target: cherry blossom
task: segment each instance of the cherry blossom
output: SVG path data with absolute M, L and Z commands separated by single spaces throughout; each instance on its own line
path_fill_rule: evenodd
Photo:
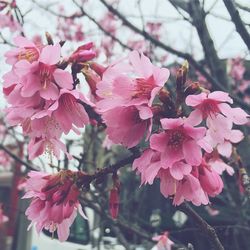
M 21 60 L 15 64 L 15 71 L 17 75 L 21 78 L 22 82 L 21 81 L 22 86 L 21 95 L 25 97 L 29 97 L 33 95 L 38 91 L 39 91 L 41 97 L 47 100 L 54 100 L 58 98 L 59 92 L 58 85 L 62 88 L 71 89 L 73 88 L 73 80 L 71 74 L 68 72 L 58 68 L 56 66 L 60 59 L 60 54 L 61 48 L 59 44 L 55 45 L 51 45 L 45 46 L 42 50 L 38 61 L 31 63 L 25 60 Z M 50 56 L 53 54 L 53 57 Z
M 103 74 L 102 80 L 97 84 L 97 94 L 101 99 L 97 104 L 98 109 L 102 112 L 104 112 L 110 109 L 120 106 L 141 105 L 145 104 L 151 106 L 156 95 L 165 84 L 169 77 L 169 70 L 164 68 L 159 68 L 153 65 L 147 57 L 142 54 L 141 55 L 136 51 L 134 51 L 129 54 L 129 65 L 124 64 L 124 62 L 120 62 L 107 69 Z M 132 73 L 136 76 L 132 78 L 130 76 Z M 127 75 L 124 73 L 127 72 Z
M 60 241 L 65 241 L 69 235 L 69 229 L 73 222 L 76 216 L 78 211 L 83 218 L 87 219 L 78 200 L 79 189 L 76 185 L 75 180 L 79 172 L 73 172 L 69 170 L 65 170 L 56 174 L 50 175 L 46 173 L 33 171 L 29 172 L 26 184 L 26 192 L 23 198 L 32 198 L 31 202 L 25 213 L 27 215 L 28 219 L 32 221 L 30 226 L 35 225 L 38 233 L 44 228 L 53 233 L 57 230 L 58 237 Z
M 161 153 L 161 161 L 165 169 L 166 168 L 171 168 L 174 163 L 184 159 L 188 164 L 197 166 L 201 163 L 202 157 L 202 147 L 207 150 L 211 152 L 211 149 L 206 147 L 203 141 L 206 131 L 204 127 L 195 128 L 186 120 L 182 118 L 173 119 L 169 118 L 161 119 L 161 123 L 162 127 L 165 131 L 158 134 L 153 134 L 150 139 L 150 147 L 155 150 Z
M 136 146 L 142 139 L 146 134 L 146 138 L 148 138 L 151 132 L 152 124 L 152 117 L 153 115 L 151 109 L 146 106 L 130 106 L 128 107 L 118 107 L 110 110 L 102 115 L 104 121 L 107 126 L 106 132 L 108 136 L 111 141 L 117 144 L 121 144 L 129 148 Z
M 17 47 L 18 48 L 14 48 L 9 51 L 5 53 L 6 61 L 6 63 L 13 65 L 16 63 L 21 60 L 26 60 L 31 63 L 38 60 L 40 53 L 40 49 L 34 42 L 30 41 L 26 38 L 22 36 L 18 36 L 13 39 L 14 43 Z
M 197 95 L 189 95 L 186 99 L 186 105 L 196 108 L 190 115 L 190 120 L 192 119 L 193 124 L 196 125 L 200 124 L 203 119 L 207 119 L 211 124 L 218 114 L 223 114 L 226 118 L 230 120 L 237 125 L 241 125 L 247 123 L 248 119 L 248 115 L 245 111 L 240 108 L 232 108 L 228 103 L 232 104 L 233 100 L 230 98 L 228 93 L 220 91 L 215 91 L 209 94 L 205 93 L 201 93 Z

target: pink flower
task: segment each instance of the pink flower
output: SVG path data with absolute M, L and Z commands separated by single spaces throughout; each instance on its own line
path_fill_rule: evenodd
M 31 139 L 28 145 L 29 159 L 31 160 L 41 155 L 45 152 L 49 154 L 49 155 L 53 155 L 57 157 L 57 159 L 60 159 L 60 153 L 61 151 L 65 153 L 69 159 L 72 159 L 72 156 L 67 153 L 67 151 L 66 147 L 58 138 L 54 137 L 50 138 L 42 137 L 35 137 Z
M 118 107 L 110 110 L 102 114 L 102 118 L 107 126 L 106 132 L 108 136 L 111 141 L 117 144 L 121 144 L 129 148 L 136 146 L 140 142 L 146 133 L 146 138 L 148 138 L 150 134 L 152 126 L 152 118 L 153 114 L 150 108 L 146 106 L 131 106 L 129 107 Z
M 135 159 L 132 166 L 133 170 L 135 170 L 139 173 L 141 174 L 141 184 L 148 184 L 146 183 L 152 184 L 162 166 L 161 165 L 160 157 L 160 153 L 152 150 L 150 149 L 146 149 L 139 158 Z
M 42 50 L 38 61 L 31 63 L 25 60 L 21 60 L 15 64 L 15 72 L 21 79 L 22 89 L 20 94 L 24 97 L 29 97 L 33 95 L 38 91 L 39 91 L 41 97 L 47 100 L 56 100 L 59 94 L 59 90 L 58 86 L 62 88 L 71 89 L 73 88 L 73 81 L 72 77 L 70 73 L 56 67 L 56 65 L 60 59 L 60 54 L 61 48 L 59 44 L 56 45 L 51 45 L 45 46 Z
M 177 184 L 176 191 L 173 202 L 174 205 L 180 205 L 184 200 L 189 201 L 191 201 L 194 205 L 198 206 L 202 204 L 206 206 L 209 202 L 208 196 L 207 195 L 204 191 L 199 181 L 196 177 L 191 174 L 186 176 Z
M 204 191 L 199 181 L 196 177 L 191 174 L 185 175 L 182 180 L 177 180 L 171 176 L 169 169 L 161 169 L 158 174 L 158 176 L 160 179 L 160 190 L 163 195 L 167 198 L 168 197 L 174 195 L 173 205 L 179 205 L 185 201 L 189 201 L 193 203 L 194 205 L 198 206 L 202 204 L 206 205 L 209 202 L 207 194 Z
M 77 50 L 73 52 L 71 56 L 69 57 L 69 61 L 72 62 L 76 62 L 78 63 L 88 61 L 92 59 L 96 56 L 96 53 L 92 50 L 93 46 L 93 43 L 91 42 L 86 44 L 85 44 L 77 48 Z
M 210 154 L 205 154 L 205 158 L 206 160 L 208 165 L 215 171 L 219 174 L 221 175 L 225 170 L 229 175 L 233 175 L 235 171 L 234 170 L 231 166 L 225 163 L 220 157 L 217 151 L 214 151 Z
M 150 145 L 151 149 L 155 150 L 161 153 L 161 161 L 164 168 L 172 168 L 173 164 L 179 161 L 184 160 L 189 164 L 193 166 L 197 166 L 201 164 L 202 159 L 202 155 L 201 146 L 207 151 L 212 152 L 210 148 L 206 147 L 203 141 L 206 131 L 205 127 L 195 128 L 187 122 L 189 121 L 182 118 L 173 119 L 169 118 L 165 118 L 161 120 L 161 125 L 165 131 L 161 133 L 152 135 L 150 139 Z
M 13 65 L 17 62 L 21 60 L 26 60 L 31 63 L 38 60 L 40 53 L 40 51 L 38 47 L 31 41 L 30 42 L 27 38 L 20 36 L 18 36 L 14 38 L 14 43 L 18 48 L 11 49 L 11 50 L 5 53 L 6 61 L 6 63 Z
M 173 164 L 172 168 L 165 169 L 160 159 L 161 153 L 148 149 L 143 152 L 143 154 L 133 162 L 133 170 L 137 170 L 137 172 L 141 174 L 141 184 L 145 184 L 147 183 L 152 184 L 155 178 L 160 178 L 160 191 L 165 197 L 174 196 L 174 204 L 177 205 L 181 204 L 185 200 L 190 201 L 197 205 L 206 204 L 208 203 L 208 199 L 207 195 L 202 188 L 199 181 L 196 177 L 191 174 L 192 166 L 182 161 L 179 161 Z
M 27 215 L 28 219 L 32 221 L 30 226 L 34 224 L 39 234 L 44 227 L 52 233 L 57 230 L 58 237 L 60 241 L 65 241 L 69 235 L 69 228 L 73 222 L 77 214 L 77 209 L 84 219 L 87 219 L 83 212 L 80 204 L 78 200 L 79 190 L 75 182 L 79 173 L 68 170 L 64 170 L 56 174 L 51 175 L 44 173 L 31 171 L 28 175 L 29 177 L 26 184 L 26 193 L 23 198 L 32 198 L 31 203 L 27 209 L 25 214 Z
M 211 123 L 215 119 L 218 114 L 223 114 L 226 118 L 230 120 L 234 123 L 240 125 L 247 123 L 248 119 L 248 115 L 245 111 L 240 108 L 232 108 L 228 103 L 232 104 L 233 100 L 229 97 L 228 93 L 220 91 L 215 91 L 209 94 L 203 93 L 196 95 L 189 95 L 186 99 L 186 104 L 195 108 L 195 109 L 190 115 L 190 119 L 195 126 L 201 123 L 202 119 L 208 119 Z
M 165 232 L 160 235 L 154 236 L 152 239 L 152 240 L 157 241 L 157 250 L 170 250 L 172 249 L 172 245 L 175 243 L 169 239 L 169 233 L 167 232 Z
M 73 126 L 75 125 L 77 128 L 81 128 L 89 123 L 89 117 L 82 104 L 78 103 L 81 101 L 92 106 L 94 105 L 88 101 L 81 93 L 76 90 L 71 91 L 64 89 L 60 89 L 60 94 L 58 98 L 51 106 L 44 110 L 35 114 L 32 118 L 40 118 L 44 117 L 49 116 L 55 121 L 65 134 L 68 134 L 71 129 L 77 132 L 79 131 Z
M 97 94 L 101 99 L 97 104 L 98 109 L 102 112 L 120 106 L 142 105 L 145 104 L 151 106 L 156 95 L 163 86 L 169 77 L 169 70 L 164 68 L 159 68 L 151 64 L 150 60 L 142 54 L 141 55 L 136 51 L 134 51 L 129 54 L 129 60 L 130 64 L 127 65 L 122 62 L 112 65 L 112 67 L 107 68 L 103 75 L 102 81 L 97 84 Z M 135 75 L 135 77 L 131 78 L 131 75 Z
M 209 128 L 206 135 L 206 141 L 210 143 L 209 144 L 215 148 L 217 145 L 217 149 L 220 154 L 226 157 L 230 157 L 232 152 L 232 143 L 237 143 L 241 141 L 244 137 L 243 133 L 239 130 L 233 130 L 232 128 L 233 124 L 231 120 L 227 119 L 225 119 L 225 117 L 220 114 L 218 114 L 212 121 L 208 120 L 207 124 Z

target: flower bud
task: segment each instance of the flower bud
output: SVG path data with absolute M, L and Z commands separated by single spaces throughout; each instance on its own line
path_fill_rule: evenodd
M 45 34 L 48 45 L 54 45 L 54 43 L 51 35 L 47 32 L 45 32 Z
M 113 219 L 116 219 L 118 217 L 119 207 L 119 199 L 118 188 L 114 187 L 110 190 L 109 207 L 110 213 Z
M 107 68 L 97 63 L 93 62 L 90 63 L 90 68 L 101 77 L 102 77 L 102 76 L 106 69 Z

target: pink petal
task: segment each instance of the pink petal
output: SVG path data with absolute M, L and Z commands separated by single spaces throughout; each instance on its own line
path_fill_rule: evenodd
M 146 78 L 150 77 L 153 73 L 152 69 L 152 65 L 149 59 L 142 54 L 141 53 L 141 58 L 138 51 L 131 51 L 129 55 L 129 59 L 131 63 L 134 68 L 134 69 L 139 75 L 144 77 Z
M 192 168 L 192 166 L 188 164 L 186 164 L 183 162 L 177 162 L 175 163 L 174 163 L 172 167 L 168 170 L 170 170 L 170 174 L 177 180 L 179 180 L 183 179 L 183 176 L 189 174 L 191 172 Z
M 161 165 L 160 161 L 152 163 L 151 163 L 149 167 L 147 168 L 145 172 L 145 176 L 144 176 L 147 183 L 151 184 L 149 185 L 153 184 L 153 182 L 159 171 L 161 167 Z
M 30 41 L 26 38 L 22 36 L 18 36 L 13 39 L 15 45 L 19 46 L 20 47 L 35 47 L 35 44 L 31 41 Z
M 191 137 L 196 140 L 198 140 L 204 137 L 206 133 L 206 128 L 204 127 L 195 128 L 187 124 L 184 124 L 184 129 L 186 133 L 186 135 Z
M 142 120 L 146 120 L 152 117 L 153 117 L 153 115 L 152 111 L 149 107 L 145 106 L 138 106 L 137 108 L 139 111 L 139 115 Z
M 215 91 L 211 93 L 208 96 L 209 99 L 211 99 L 221 102 L 228 102 L 232 104 L 233 102 L 234 101 L 230 98 L 228 93 L 221 91 Z
M 167 196 L 171 195 L 175 194 L 176 190 L 176 183 L 175 179 L 171 177 L 169 173 L 166 171 L 161 171 L 160 175 L 159 176 L 161 180 L 160 183 L 160 190 L 162 194 L 166 197 L 169 197 Z
M 202 158 L 202 152 L 200 146 L 198 146 L 196 142 L 192 140 L 190 140 L 183 143 L 183 151 L 184 157 L 187 162 L 188 163 L 193 166 L 197 166 L 201 164 Z
M 177 119 L 171 118 L 163 118 L 165 119 L 161 119 L 160 121 L 163 129 L 167 130 L 168 129 L 173 129 L 178 127 L 182 125 L 183 125 L 184 122 L 182 118 L 175 118 Z
M 219 153 L 220 154 L 228 158 L 231 156 L 232 152 L 232 144 L 230 142 L 226 141 L 222 144 L 218 144 L 217 148 Z
M 184 158 L 182 150 L 177 149 L 173 149 L 169 147 L 166 147 L 165 151 L 161 154 L 161 159 L 162 167 L 166 169 L 167 168 L 171 168 L 174 163 L 183 159 Z
M 186 118 L 185 123 L 187 123 L 193 126 L 195 126 L 199 125 L 202 121 L 203 120 L 202 113 L 199 109 L 195 109 L 195 110 L 191 112 L 189 116 Z
M 48 84 L 46 89 L 42 88 L 41 90 L 40 88 L 40 93 L 41 97 L 42 97 L 47 100 L 56 100 L 58 98 L 59 94 L 59 90 L 57 86 L 51 82 L 51 83 Z
M 56 82 L 60 87 L 67 89 L 72 89 L 73 87 L 73 80 L 72 75 L 68 72 L 64 70 L 58 68 L 54 71 L 53 75 Z
M 186 100 L 185 100 L 187 105 L 190 106 L 195 107 L 202 103 L 207 97 L 207 94 L 203 93 L 201 93 L 197 95 L 191 95 L 187 96 Z
M 57 45 L 48 45 L 43 48 L 40 55 L 39 61 L 45 64 L 50 65 L 55 65 L 60 59 L 60 54 L 61 48 L 59 44 L 55 44 Z
M 237 124 L 238 125 L 242 125 L 247 123 L 248 121 L 249 116 L 245 111 L 240 108 L 231 108 L 228 104 L 224 103 L 220 104 L 219 103 L 219 107 L 222 113 L 226 116 L 233 121 L 233 123 Z
M 150 148 L 160 152 L 164 152 L 166 148 L 168 136 L 164 133 L 159 133 L 161 134 L 153 134 L 150 139 Z
M 237 143 L 241 141 L 244 137 L 244 134 L 239 130 L 231 130 L 229 137 L 227 139 L 229 140 L 233 143 Z

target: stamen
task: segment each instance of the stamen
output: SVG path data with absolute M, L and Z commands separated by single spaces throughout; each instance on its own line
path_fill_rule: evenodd
M 153 89 L 155 86 L 150 78 L 146 80 L 147 79 L 141 78 L 137 78 L 136 81 L 136 87 L 135 92 L 133 96 L 135 98 L 141 97 L 145 97 L 149 99 L 150 99 L 151 93 Z
M 30 63 L 37 60 L 39 56 L 37 50 L 34 48 L 24 48 L 23 50 L 19 52 L 18 57 L 18 61 L 22 60 L 26 60 L 30 62 Z
M 176 130 L 172 131 L 169 131 L 169 135 L 168 146 L 172 148 L 173 149 L 178 149 L 182 146 L 184 139 L 185 141 L 185 136 L 181 130 Z

